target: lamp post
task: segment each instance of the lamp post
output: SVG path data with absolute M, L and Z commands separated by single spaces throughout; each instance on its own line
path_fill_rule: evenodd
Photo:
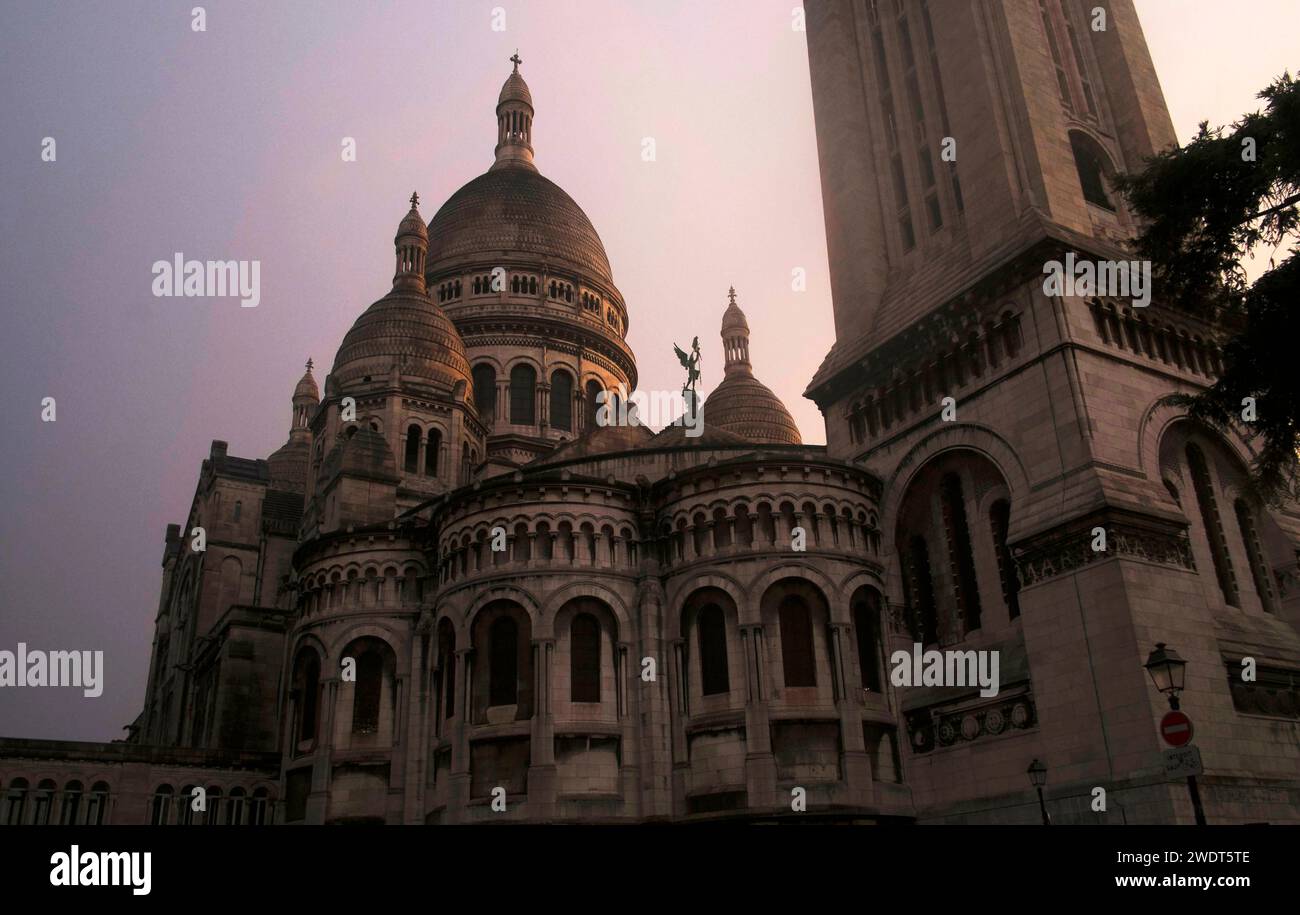
M 1185 687 L 1185 673 L 1186 661 L 1163 642 L 1158 642 L 1144 665 L 1158 691 L 1167 696 L 1171 710 L 1180 711 L 1179 695 Z M 1207 825 L 1196 778 L 1193 774 L 1187 778 L 1195 819 L 1196 825 Z
M 1051 825 L 1051 820 L 1044 800 L 1043 787 L 1047 780 L 1047 766 L 1036 758 L 1029 765 L 1027 772 L 1031 782 L 1035 788 L 1038 796 L 1043 825 Z

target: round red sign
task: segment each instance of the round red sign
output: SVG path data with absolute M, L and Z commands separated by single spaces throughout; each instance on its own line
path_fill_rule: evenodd
M 1160 721 L 1160 734 L 1167 744 L 1174 747 L 1182 747 L 1190 743 L 1193 735 L 1192 723 L 1189 717 L 1180 711 L 1169 711 Z

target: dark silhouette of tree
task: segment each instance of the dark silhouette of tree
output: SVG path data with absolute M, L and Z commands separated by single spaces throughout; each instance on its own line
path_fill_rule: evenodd
M 1224 370 L 1218 381 L 1201 395 L 1180 398 L 1194 418 L 1221 429 L 1233 425 L 1255 435 L 1253 481 L 1258 495 L 1270 501 L 1297 493 L 1297 447 L 1300 443 L 1300 384 L 1296 348 L 1300 340 L 1300 256 L 1291 249 L 1279 265 L 1277 253 L 1296 243 L 1300 197 L 1300 83 L 1286 73 L 1257 96 L 1266 102 L 1265 110 L 1245 115 L 1228 130 L 1203 123 L 1188 145 L 1153 156 L 1142 173 L 1117 177 L 1116 184 L 1147 223 L 1138 240 L 1138 253 L 1153 262 L 1156 290 L 1163 300 L 1214 322 L 1231 335 L 1224 348 Z M 1257 246 L 1273 247 L 1269 270 L 1250 284 L 1241 260 Z M 1254 398 L 1255 420 L 1243 422 L 1244 398 Z

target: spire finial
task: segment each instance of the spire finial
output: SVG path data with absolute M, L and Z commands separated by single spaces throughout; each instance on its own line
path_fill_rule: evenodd
M 310 356 L 306 363 L 306 368 L 309 373 L 312 369 L 314 364 L 313 360 Z
M 513 56 L 509 59 L 514 65 L 514 72 L 518 72 L 519 65 L 523 62 L 518 53 L 517 47 Z
M 413 192 L 411 196 L 410 201 L 412 209 L 417 209 L 419 200 L 418 196 L 418 192 Z
M 729 304 L 733 306 L 736 305 L 736 292 L 733 284 L 729 289 Z

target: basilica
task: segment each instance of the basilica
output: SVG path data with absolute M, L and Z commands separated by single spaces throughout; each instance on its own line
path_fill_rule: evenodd
M 319 382 L 312 362 L 290 395 L 287 442 L 267 458 L 236 457 L 214 440 L 184 522 L 167 528 L 145 706 L 121 743 L 0 740 L 0 823 L 286 824 L 630 823 L 649 822 L 1039 823 L 1040 807 L 1026 767 L 1046 766 L 1045 805 L 1055 823 L 1192 823 L 1186 782 L 1166 776 L 1157 722 L 1167 706 L 1142 664 L 1159 642 L 1187 661 L 1182 707 L 1196 722 L 1205 814 L 1211 823 L 1300 822 L 1300 510 L 1254 503 L 1245 484 L 1251 441 L 1191 424 L 1174 396 L 1209 386 L 1221 367 L 1224 333 L 1170 302 L 1047 293 L 1042 265 L 1055 259 L 1126 260 L 1137 223 L 1110 180 L 1176 140 L 1131 0 L 1109 0 L 1110 28 L 1090 31 L 1083 0 L 944 5 L 924 0 L 808 0 L 807 32 L 837 340 L 806 390 L 824 415 L 827 446 L 810 445 L 750 359 L 744 300 L 720 277 L 717 312 L 726 368 L 702 405 L 700 429 L 607 422 L 599 407 L 615 391 L 637 391 L 637 363 L 625 339 L 637 306 L 624 302 L 595 226 L 534 164 L 534 102 L 517 57 L 497 99 L 494 160 L 424 220 L 416 194 L 395 228 L 392 285 L 356 318 Z M 991 658 L 992 680 L 897 683 L 889 658 L 926 649 Z M 938 142 L 960 137 L 956 162 L 939 159 Z

